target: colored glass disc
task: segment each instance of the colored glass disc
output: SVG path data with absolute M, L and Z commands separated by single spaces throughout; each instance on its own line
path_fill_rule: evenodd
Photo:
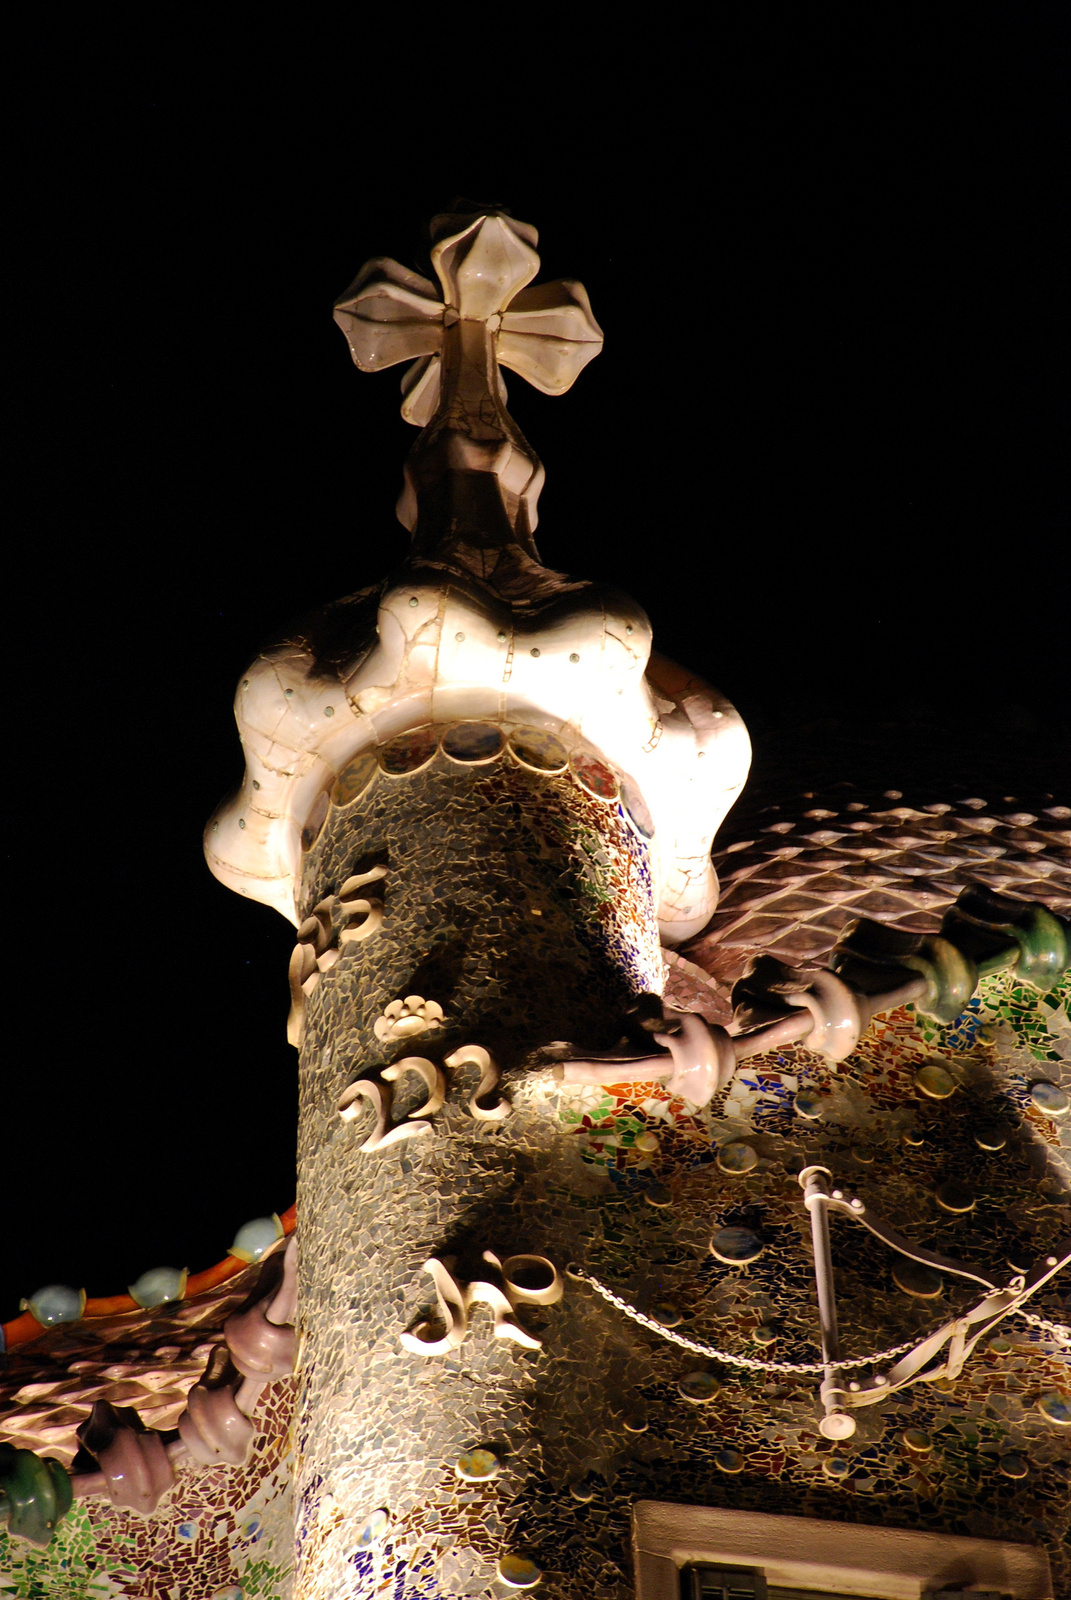
M 1043 1395 L 1037 1400 L 1037 1409 L 1047 1420 L 1061 1427 L 1071 1426 L 1071 1402 L 1067 1396 L 1054 1391 Z
M 500 1581 L 508 1587 L 520 1590 L 533 1588 L 541 1581 L 542 1571 L 535 1563 L 526 1558 L 508 1553 L 500 1558 L 497 1565 L 497 1574 Z
M 935 1298 L 942 1293 L 944 1286 L 942 1277 L 934 1268 L 899 1255 L 894 1261 L 892 1268 L 893 1281 L 904 1293 L 921 1298 Z
M 362 794 L 374 777 L 378 764 L 374 753 L 370 749 L 361 752 L 351 760 L 339 775 L 331 792 L 331 802 L 338 807 L 350 804 Z
M 554 774 L 563 772 L 568 764 L 568 753 L 562 741 L 553 734 L 534 727 L 523 727 L 514 731 L 508 740 L 510 752 L 521 764 L 537 772 Z
M 367 1549 L 380 1542 L 385 1536 L 390 1526 L 391 1519 L 389 1511 L 382 1509 L 378 1509 L 369 1516 L 357 1534 L 356 1545 L 358 1550 Z
M 758 1163 L 758 1155 L 754 1148 L 745 1142 L 735 1141 L 721 1147 L 717 1153 L 716 1162 L 719 1169 L 724 1173 L 731 1175 L 743 1175 L 752 1171 Z
M 598 799 L 610 802 L 618 798 L 619 786 L 617 776 L 610 767 L 595 758 L 582 753 L 576 753 L 571 757 L 570 765 L 575 778 L 586 791 Z
M 942 1209 L 952 1214 L 965 1214 L 973 1210 L 975 1203 L 975 1196 L 972 1190 L 958 1180 L 950 1179 L 940 1185 L 935 1192 L 935 1199 Z
M 695 1404 L 703 1404 L 708 1403 L 716 1398 L 721 1388 L 719 1381 L 713 1374 L 703 1371 L 696 1371 L 685 1374 L 678 1382 L 678 1391 L 681 1397 Z
M 1031 1085 L 1030 1097 L 1034 1107 L 1049 1117 L 1063 1117 L 1071 1108 L 1071 1100 L 1063 1089 L 1050 1081 L 1038 1081 Z
M 678 1307 L 669 1302 L 659 1302 L 651 1307 L 651 1315 L 661 1325 L 668 1328 L 678 1327 L 682 1320 L 682 1315 Z
M 624 777 L 621 784 L 621 797 L 625 812 L 641 837 L 648 840 L 654 837 L 655 825 L 648 807 L 637 785 L 632 779 Z
M 955 1079 L 941 1066 L 933 1062 L 922 1067 L 916 1075 L 915 1083 L 920 1092 L 929 1098 L 940 1100 L 946 1099 L 955 1091 L 956 1085 Z
M 718 1259 L 731 1266 L 745 1265 L 757 1259 L 762 1253 L 763 1247 L 761 1241 L 751 1230 L 741 1227 L 730 1227 L 721 1230 L 715 1234 L 710 1244 L 711 1253 Z
M 462 763 L 486 763 L 497 759 L 504 747 L 504 737 L 500 729 L 492 723 L 471 721 L 457 724 L 447 730 L 442 739 L 442 750 L 450 759 Z
M 501 1468 L 498 1458 L 491 1450 L 477 1448 L 459 1455 L 454 1465 L 455 1474 L 463 1480 L 475 1482 L 488 1481 L 495 1477 Z
M 376 756 L 381 769 L 390 776 L 400 776 L 414 773 L 428 764 L 434 755 L 438 745 L 438 731 L 431 728 L 423 728 L 404 734 L 377 749 Z

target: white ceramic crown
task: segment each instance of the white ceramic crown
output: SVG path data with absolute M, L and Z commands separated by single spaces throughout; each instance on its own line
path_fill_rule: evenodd
M 650 655 L 651 629 L 643 610 L 623 596 L 587 590 L 563 597 L 538 616 L 517 618 L 509 606 L 444 581 L 392 585 L 379 602 L 377 643 L 365 660 L 326 677 L 306 651 L 286 649 L 265 653 L 252 665 L 239 687 L 234 709 L 248 765 L 242 787 L 211 819 L 204 840 L 211 871 L 231 888 L 277 909 L 296 924 L 303 830 L 322 821 L 330 787 L 355 754 L 417 727 L 469 719 L 536 726 L 601 756 L 638 785 L 655 825 L 651 850 L 663 942 L 678 943 L 702 929 L 717 904 L 717 881 L 709 858 L 713 834 L 743 786 L 750 763 L 750 742 L 740 714 L 717 691 L 668 661 Z

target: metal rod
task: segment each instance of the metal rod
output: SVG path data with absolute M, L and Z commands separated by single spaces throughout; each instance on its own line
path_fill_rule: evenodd
M 847 1438 L 856 1431 L 856 1422 L 843 1408 L 843 1386 L 838 1367 L 840 1351 L 827 1205 L 830 1198 L 828 1184 L 832 1176 L 827 1168 L 812 1165 L 800 1172 L 799 1181 L 804 1191 L 804 1203 L 810 1213 L 813 1251 L 821 1336 L 822 1359 L 826 1369 L 820 1392 L 826 1413 L 819 1426 L 823 1436 L 833 1439 Z

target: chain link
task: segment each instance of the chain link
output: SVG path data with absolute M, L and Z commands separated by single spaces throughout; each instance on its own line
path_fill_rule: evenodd
M 805 1374 L 823 1374 L 826 1369 L 824 1363 L 795 1363 L 771 1361 L 730 1353 L 688 1338 L 657 1322 L 615 1294 L 590 1274 L 571 1264 L 567 1269 L 569 1276 L 587 1283 L 604 1299 L 621 1311 L 632 1320 L 663 1338 L 704 1357 L 753 1370 Z M 872 1355 L 838 1361 L 837 1368 L 855 1368 L 891 1359 L 914 1348 L 914 1340 Z
M 1065 1325 L 1054 1323 L 1042 1317 L 1024 1310 L 1020 1310 L 1016 1314 L 1032 1325 L 1047 1333 L 1059 1343 L 1071 1345 L 1071 1328 Z
M 668 1341 L 704 1357 L 747 1369 L 812 1375 L 825 1373 L 825 1363 L 797 1363 L 770 1361 L 728 1352 L 681 1335 L 640 1311 L 612 1291 L 592 1275 L 575 1264 L 570 1264 L 566 1269 L 568 1276 L 586 1283 L 607 1302 L 617 1308 L 633 1321 Z M 839 1360 L 836 1364 L 839 1369 L 856 1368 L 882 1363 L 915 1349 L 919 1341 L 913 1340 L 867 1356 Z M 1071 1328 L 1050 1322 L 1029 1312 L 1019 1310 L 1015 1314 L 1046 1332 L 1060 1342 L 1071 1344 Z

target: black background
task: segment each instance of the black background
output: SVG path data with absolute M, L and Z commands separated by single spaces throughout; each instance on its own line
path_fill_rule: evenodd
M 13 54 L 19 118 L 8 156 L 8 545 L 6 1052 L 0 1115 L 3 1203 L 0 1320 L 16 1314 L 18 1296 L 57 1279 L 114 1294 L 150 1265 L 205 1266 L 223 1256 L 238 1224 L 293 1200 L 297 1060 L 284 1041 L 289 925 L 218 886 L 201 860 L 202 822 L 242 770 L 230 702 L 241 669 L 295 614 L 379 578 L 406 550 L 392 510 L 412 432 L 399 417 L 397 377 L 358 374 L 329 308 L 370 254 L 420 266 L 425 222 L 459 196 L 505 205 L 541 229 L 542 277 L 575 276 L 586 284 L 607 345 L 566 397 L 551 401 L 510 378 L 511 408 L 548 468 L 537 539 L 548 565 L 620 582 L 649 608 L 658 647 L 715 681 L 745 713 L 766 787 L 852 773 L 853 749 L 874 777 L 899 785 L 912 762 L 950 783 L 964 773 L 1067 772 L 1066 311 L 1066 7 L 927 4 L 854 8 L 750 6 L 577 13 L 499 14 L 339 11 L 273 32 L 266 11 L 156 11 L 24 39 Z

